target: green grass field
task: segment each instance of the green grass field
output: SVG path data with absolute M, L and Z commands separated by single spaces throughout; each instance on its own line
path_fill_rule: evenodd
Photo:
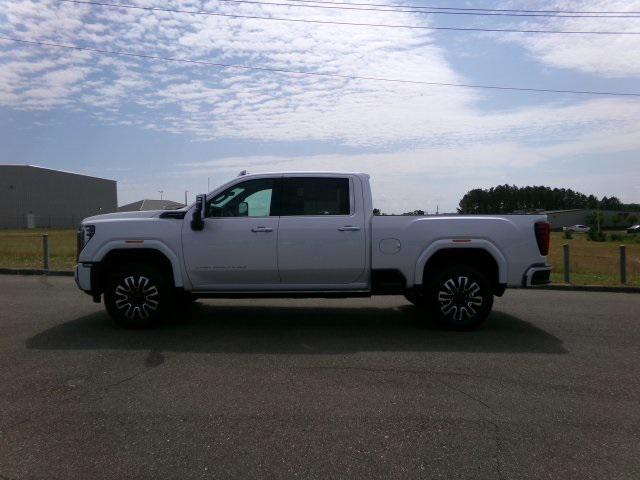
M 552 278 L 555 283 L 563 283 L 563 270 L 562 244 L 566 243 L 570 246 L 571 268 L 571 283 L 578 284 L 605 285 L 619 285 L 619 242 L 589 242 L 585 234 L 574 234 L 572 239 L 564 239 L 562 233 L 552 232 L 550 261 L 554 268 Z M 54 270 L 71 270 L 75 263 L 76 235 L 74 230 L 39 230 L 0 230 L 0 268 L 42 268 L 42 233 L 49 234 L 50 268 Z M 640 286 L 640 243 L 627 243 L 627 285 Z
M 572 284 L 609 285 L 619 285 L 619 246 L 625 243 L 627 252 L 627 285 L 640 286 L 640 244 L 636 242 L 627 242 L 615 241 L 597 242 L 589 241 L 586 234 L 573 234 L 573 239 L 565 239 L 561 232 L 552 232 L 550 253 L 549 259 L 554 268 L 552 279 L 554 283 L 563 283 L 563 244 L 568 244 L 570 252 L 571 280 Z M 613 233 L 621 232 L 606 232 L 608 237 Z
M 22 268 L 29 269 L 34 268 L 39 269 L 43 268 L 43 244 L 42 235 L 46 233 L 49 237 L 50 269 L 55 270 L 71 270 L 75 264 L 76 254 L 76 230 L 60 230 L 36 229 L 34 230 L 0 230 L 0 268 Z

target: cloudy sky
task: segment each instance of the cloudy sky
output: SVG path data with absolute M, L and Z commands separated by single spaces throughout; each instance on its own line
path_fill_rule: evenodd
M 0 163 L 31 164 L 117 179 L 120 205 L 141 198 L 157 198 L 161 189 L 167 199 L 182 200 L 187 189 L 190 197 L 235 176 L 238 171 L 311 170 L 364 171 L 372 175 L 375 206 L 390 213 L 416 209 L 453 211 L 466 190 L 504 183 L 564 186 L 599 195 L 618 195 L 624 202 L 640 201 L 640 98 L 500 91 L 277 73 L 153 60 L 0 41 Z M 568 35 L 465 32 L 305 23 L 128 9 L 51 0 L 0 0 L 0 36 L 138 54 L 299 71 L 444 83 L 506 85 L 540 88 L 640 92 L 640 35 Z M 109 2 L 239 15 L 395 25 L 640 32 L 640 18 L 565 18 L 450 15 L 282 6 L 290 0 L 261 0 L 279 5 L 212 0 L 198 1 L 116 0 Z M 408 0 L 403 4 L 473 8 L 640 12 L 640 0 L 512 1 Z M 339 0 L 343 2 L 384 4 L 389 0 Z

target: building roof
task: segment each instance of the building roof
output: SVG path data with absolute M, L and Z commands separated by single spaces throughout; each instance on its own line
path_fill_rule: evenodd
M 586 211 L 590 209 L 584 208 L 579 208 L 575 209 L 571 209 L 555 210 L 545 210 L 540 213 L 547 214 L 564 213 L 569 212 L 573 212 Z
M 117 212 L 136 211 L 161 210 L 184 208 L 184 204 L 170 200 L 144 199 L 121 206 L 117 208 Z
M 45 171 L 65 174 L 91 178 L 105 181 L 116 182 L 115 180 L 89 175 L 73 172 L 63 170 L 53 169 L 45 167 L 35 165 L 23 164 L 0 164 L 0 168 L 6 167 L 28 169 L 36 169 Z

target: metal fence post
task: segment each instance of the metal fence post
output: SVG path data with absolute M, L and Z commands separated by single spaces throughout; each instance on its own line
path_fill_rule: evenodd
M 43 267 L 45 271 L 49 271 L 49 243 L 48 234 L 43 234 L 42 238 L 43 240 Z
M 570 256 L 569 245 L 567 244 L 563 244 L 564 269 L 564 282 L 566 283 L 570 283 Z
M 624 245 L 620 245 L 620 281 L 622 284 L 626 284 L 627 280 L 626 273 L 626 246 Z

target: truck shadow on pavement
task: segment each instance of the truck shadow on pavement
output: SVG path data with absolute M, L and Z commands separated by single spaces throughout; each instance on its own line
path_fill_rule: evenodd
M 31 349 L 75 350 L 90 349 L 140 350 L 175 352 L 274 354 L 333 354 L 375 351 L 426 351 L 532 353 L 561 354 L 567 353 L 560 339 L 529 323 L 508 314 L 494 311 L 484 325 L 478 330 L 459 332 L 445 330 L 429 322 L 419 310 L 411 306 L 391 308 L 350 307 L 250 306 L 196 304 L 180 317 L 159 328 L 148 330 L 125 330 L 116 326 L 104 312 L 99 312 L 57 325 L 28 339 L 25 346 Z

